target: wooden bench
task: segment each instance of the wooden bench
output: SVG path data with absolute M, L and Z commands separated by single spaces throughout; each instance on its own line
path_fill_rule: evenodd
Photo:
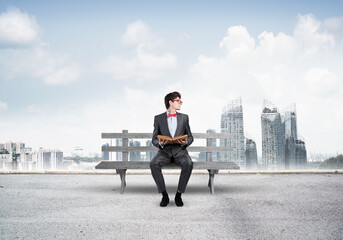
M 126 173 L 127 169 L 150 169 L 150 161 L 128 161 L 128 156 L 129 152 L 158 152 L 157 148 L 153 146 L 129 146 L 128 141 L 130 139 L 152 139 L 152 133 L 128 133 L 128 130 L 123 130 L 122 133 L 102 133 L 102 138 L 105 139 L 122 139 L 122 146 L 102 146 L 102 152 L 122 152 L 122 161 L 111 161 L 105 160 L 100 162 L 95 168 L 98 169 L 116 169 L 116 172 L 120 175 L 121 181 L 121 194 L 123 194 L 126 186 Z M 207 133 L 193 133 L 194 139 L 206 139 L 206 147 L 198 146 L 191 146 L 187 148 L 188 152 L 206 152 L 206 162 L 193 162 L 193 169 L 207 169 L 209 173 L 209 177 L 208 186 L 212 194 L 214 194 L 214 176 L 218 173 L 220 169 L 240 169 L 239 166 L 232 162 L 212 162 L 212 152 L 223 152 L 232 151 L 232 147 L 222 147 L 212 146 L 213 139 L 232 138 L 232 134 L 226 133 L 213 133 L 207 130 Z M 179 169 L 181 168 L 174 163 L 163 166 L 163 169 Z

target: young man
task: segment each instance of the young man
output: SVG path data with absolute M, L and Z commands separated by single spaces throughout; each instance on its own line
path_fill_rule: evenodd
M 188 115 L 175 112 L 180 109 L 182 104 L 180 92 L 173 92 L 165 95 L 165 104 L 167 111 L 159 115 L 155 116 L 154 123 L 154 128 L 152 140 L 153 145 L 160 149 L 157 154 L 151 161 L 150 166 L 152 174 L 158 188 L 159 193 L 162 193 L 162 199 L 160 203 L 161 208 L 168 205 L 169 201 L 168 193 L 166 191 L 163 175 L 161 171 L 161 167 L 171 162 L 174 162 L 182 167 L 181 175 L 180 175 L 178 187 L 175 197 L 175 202 L 178 207 L 182 207 L 183 203 L 181 195 L 185 190 L 193 168 L 193 163 L 186 149 L 193 141 L 193 137 L 190 128 Z M 157 135 L 160 135 L 172 137 L 182 136 L 188 134 L 188 140 L 179 140 L 174 144 L 167 144 L 167 140 L 158 140 Z

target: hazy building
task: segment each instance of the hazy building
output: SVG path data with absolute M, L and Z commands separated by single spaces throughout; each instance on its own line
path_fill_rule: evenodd
M 10 166 L 11 166 L 12 160 L 12 154 L 8 153 L 7 150 L 5 151 L 1 151 L 0 154 L 0 169 L 4 169 L 7 170 L 12 169 L 7 167 Z
M 62 152 L 58 150 L 51 150 L 43 149 L 41 148 L 38 152 L 32 153 L 32 161 L 36 162 L 36 164 L 33 164 L 33 168 L 37 170 L 54 170 L 63 169 L 64 166 L 63 161 L 63 152 Z
M 63 152 L 62 152 L 59 150 L 52 150 L 51 153 L 51 170 L 59 170 L 63 169 L 64 166 L 63 161 Z
M 303 140 L 297 139 L 295 142 L 295 152 L 296 166 L 301 169 L 306 168 L 307 162 L 307 153 L 305 143 Z
M 205 162 L 207 161 L 206 156 L 206 152 L 200 152 L 199 155 L 198 161 L 201 162 Z M 212 155 L 212 162 L 218 162 L 219 160 L 219 152 L 213 152 Z M 211 146 L 214 147 L 218 146 L 217 145 L 217 139 L 215 138 L 213 138 L 211 142 Z M 217 132 L 213 129 L 208 129 L 207 132 L 210 133 L 215 133 Z
M 53 155 L 51 151 L 46 149 L 40 149 L 37 155 L 37 170 L 56 170 L 56 168 L 54 168 L 53 158 L 52 154 Z
M 0 164 L 0 168 L 7 169 L 13 169 L 12 163 L 13 159 L 14 155 L 16 159 L 16 170 L 32 170 L 32 163 L 31 159 L 29 155 L 32 151 L 32 148 L 25 148 L 25 143 L 19 142 L 14 143 L 10 141 L 4 144 L 0 144 L 0 154 L 4 154 L 0 159 L 1 163 Z
M 17 142 L 16 145 L 16 152 L 19 153 L 23 150 L 25 149 L 25 143 L 19 142 Z
M 141 161 L 141 152 L 129 152 L 129 161 Z M 140 146 L 140 142 L 138 141 L 134 141 L 130 140 L 129 146 L 134 147 L 138 147 Z
M 21 154 L 21 158 L 20 167 L 21 170 L 34 170 L 33 167 L 34 163 L 32 159 L 32 153 L 27 153 L 29 154 Z
M 297 131 L 297 120 L 296 105 L 292 103 L 285 111 L 282 117 L 283 119 L 283 125 L 285 137 L 285 165 L 286 169 L 295 169 L 304 168 L 307 163 L 307 155 L 306 150 L 305 143 L 303 139 L 299 139 Z
M 7 142 L 6 144 L 5 142 L 5 148 L 8 152 L 12 152 L 16 150 L 16 144 L 11 142 Z
M 283 122 L 285 134 L 285 138 L 290 138 L 297 139 L 298 135 L 297 134 L 297 119 L 296 106 L 294 103 L 287 108 L 286 109 L 283 114 Z
M 276 107 L 271 103 L 266 100 L 264 100 L 263 108 L 261 116 L 262 136 L 262 161 L 265 168 L 270 169 L 285 169 L 285 143 L 284 128 L 281 120 L 281 116 Z
M 32 148 L 23 148 L 25 149 L 21 149 L 20 154 L 18 158 L 20 161 L 18 165 L 20 170 L 33 170 L 33 162 L 34 164 L 32 157 Z
M 122 161 L 122 152 L 116 152 L 116 160 L 118 161 Z M 122 146 L 122 139 L 116 139 L 116 146 Z M 112 153 L 111 154 L 112 156 Z
M 295 104 L 291 104 L 285 111 L 282 117 L 283 122 L 283 126 L 285 137 L 285 168 L 288 169 L 293 169 L 297 168 L 296 159 L 296 145 L 295 141 L 297 140 L 297 121 Z
M 245 168 L 246 163 L 245 154 L 244 132 L 243 117 L 243 110 L 242 103 L 241 99 L 236 99 L 238 100 L 233 101 L 225 107 L 224 106 L 223 112 L 221 116 L 221 133 L 229 133 L 233 134 L 233 138 L 225 139 L 220 139 L 220 146 L 228 146 L 233 148 L 233 150 L 229 152 L 221 152 L 219 161 L 226 162 L 233 162 L 240 166 L 241 168 Z
M 110 157 L 110 152 L 104 152 L 106 151 L 102 152 L 102 159 L 105 160 L 109 160 L 110 159 L 109 155 Z M 108 148 L 109 144 L 110 143 L 106 143 L 106 144 L 101 145 L 103 146 L 107 146 Z
M 201 152 L 200 151 L 199 156 L 197 161 L 202 162 L 206 162 L 206 152 Z
M 153 152 L 146 152 L 146 156 L 145 161 L 150 161 L 152 160 L 155 155 L 156 157 L 157 151 Z M 152 147 L 153 145 L 151 140 L 147 140 L 146 142 L 146 146 L 148 147 Z
M 296 139 L 290 138 L 286 138 L 285 141 L 285 168 L 288 169 L 295 169 L 296 167 Z
M 258 165 L 257 151 L 256 144 L 254 140 L 249 138 L 246 138 L 246 147 L 245 151 L 246 159 L 246 168 L 249 169 L 257 169 Z
M 42 153 L 42 161 L 43 163 L 42 170 L 51 170 L 52 167 L 51 156 L 52 158 L 51 153 L 50 151 L 45 151 L 43 152 Z
M 32 155 L 32 157 L 36 162 L 36 170 L 51 170 L 52 165 L 51 160 L 51 152 L 48 150 L 40 148 L 39 151 Z

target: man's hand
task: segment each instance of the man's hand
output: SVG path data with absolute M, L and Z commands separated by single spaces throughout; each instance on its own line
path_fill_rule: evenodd
M 183 139 L 179 139 L 178 141 L 177 139 L 177 143 L 182 145 L 186 144 L 186 140 L 185 139 L 181 140 Z
M 168 140 L 166 139 L 159 139 L 159 143 L 162 145 L 166 145 L 168 142 Z

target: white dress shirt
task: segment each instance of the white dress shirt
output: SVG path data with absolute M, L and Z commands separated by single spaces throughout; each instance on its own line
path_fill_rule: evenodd
M 167 116 L 168 127 L 172 138 L 176 135 L 175 134 L 177 127 L 177 115 L 176 117 L 170 116 L 172 117 L 168 117 L 169 112 L 168 111 L 166 112 Z

